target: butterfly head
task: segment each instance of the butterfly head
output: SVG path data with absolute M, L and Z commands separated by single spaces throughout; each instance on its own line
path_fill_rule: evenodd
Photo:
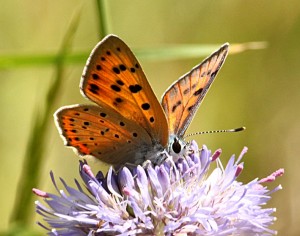
M 183 140 L 182 139 L 175 135 L 171 135 L 169 139 L 168 149 L 168 153 L 175 159 L 181 156 L 181 157 L 185 155 L 187 151 L 187 143 Z

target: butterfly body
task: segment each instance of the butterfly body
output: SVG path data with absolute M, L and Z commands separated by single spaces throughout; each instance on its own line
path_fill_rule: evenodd
M 128 163 L 135 165 L 143 164 L 147 159 L 157 166 L 163 162 L 169 155 L 174 156 L 184 154 L 186 147 L 183 136 L 194 115 L 226 57 L 228 49 L 227 43 L 204 61 L 174 83 L 164 94 L 161 104 L 153 92 L 139 63 L 127 45 L 115 35 L 108 35 L 93 50 L 88 60 L 81 79 L 80 89 L 84 96 L 97 104 L 95 105 L 77 105 L 62 107 L 54 114 L 56 123 L 66 145 L 74 148 L 80 156 L 91 155 L 117 168 Z

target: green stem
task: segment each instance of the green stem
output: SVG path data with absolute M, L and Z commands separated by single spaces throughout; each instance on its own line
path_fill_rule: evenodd
M 21 176 L 18 187 L 16 200 L 13 213 L 11 220 L 12 222 L 16 222 L 21 225 L 25 225 L 31 222 L 32 218 L 30 216 L 33 211 L 33 196 L 31 189 L 38 186 L 41 166 L 45 158 L 44 153 L 46 144 L 46 136 L 50 119 L 52 116 L 54 103 L 59 93 L 59 89 L 63 81 L 64 64 L 66 55 L 69 53 L 74 36 L 79 23 L 79 14 L 77 14 L 72 21 L 63 41 L 61 49 L 56 58 L 55 62 L 56 68 L 56 72 L 54 80 L 50 86 L 46 96 L 45 108 L 43 112 L 36 111 L 34 116 L 35 120 L 29 139 L 23 165 Z
M 105 0 L 96 0 L 97 10 L 98 16 L 99 30 L 99 34 L 100 40 L 108 34 L 108 24 L 106 12 L 105 5 Z

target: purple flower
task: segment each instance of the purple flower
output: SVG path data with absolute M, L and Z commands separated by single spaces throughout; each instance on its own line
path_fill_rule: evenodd
M 50 173 L 53 183 L 59 194 L 55 195 L 34 189 L 34 193 L 44 198 L 45 205 L 36 200 L 36 212 L 42 216 L 47 224 L 37 223 L 47 230 L 49 235 L 165 235 L 271 235 L 277 233 L 268 227 L 273 224 L 276 219 L 272 214 L 276 210 L 272 208 L 263 208 L 273 192 L 281 189 L 281 185 L 270 191 L 263 184 L 272 181 L 283 174 L 283 169 L 278 170 L 266 178 L 260 180 L 255 179 L 246 184 L 241 183 L 236 180 L 243 170 L 243 163 L 240 162 L 247 149 L 245 147 L 237 160 L 233 155 L 224 168 L 220 160 L 221 149 L 212 154 L 205 145 L 199 152 L 196 142 L 192 141 L 189 155 L 174 162 L 170 158 L 160 166 L 147 165 L 144 169 L 140 165 L 131 171 L 125 167 L 117 173 L 110 168 L 105 178 L 100 171 L 95 177 L 86 162 L 80 162 L 80 174 L 85 186 L 85 190 L 75 179 L 76 189 L 69 186 L 60 178 L 65 190 L 59 190 L 52 172 Z

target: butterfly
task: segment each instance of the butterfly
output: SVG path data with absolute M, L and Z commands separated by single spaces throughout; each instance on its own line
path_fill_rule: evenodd
M 163 95 L 161 103 L 157 99 L 138 61 L 130 49 L 121 39 L 114 35 L 108 35 L 98 43 L 91 53 L 84 69 L 80 84 L 80 92 L 97 105 L 76 105 L 66 106 L 58 109 L 54 115 L 56 124 L 66 146 L 72 147 L 80 156 L 90 155 L 117 168 L 127 164 L 138 165 L 150 160 L 155 166 L 161 164 L 165 158 L 163 152 L 172 155 L 180 155 L 186 153 L 186 143 L 183 137 L 197 110 L 224 62 L 228 52 L 228 44 L 225 44 L 219 49 L 190 71 L 181 77 L 170 86 Z

